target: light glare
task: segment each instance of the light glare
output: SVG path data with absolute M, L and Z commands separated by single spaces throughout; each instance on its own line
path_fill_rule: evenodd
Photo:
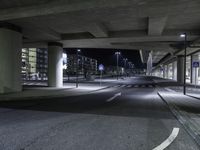
M 186 34 L 181 34 L 180 37 L 182 37 L 182 38 L 186 36 Z

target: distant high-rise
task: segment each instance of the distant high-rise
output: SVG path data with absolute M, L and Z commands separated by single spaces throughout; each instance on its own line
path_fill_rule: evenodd
M 25 80 L 47 80 L 47 79 L 48 55 L 47 49 L 37 48 L 23 48 L 22 51 L 22 72 L 21 70 L 22 75 L 22 79 Z

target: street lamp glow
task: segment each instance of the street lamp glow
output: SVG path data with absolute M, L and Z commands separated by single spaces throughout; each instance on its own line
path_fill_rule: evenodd
M 187 35 L 184 33 L 179 35 L 181 36 L 179 37 L 183 38 Z
M 80 52 L 82 50 L 78 49 L 77 48 L 77 52 Z
M 119 64 L 118 63 L 119 55 L 121 55 L 121 53 L 119 52 L 115 52 L 115 55 L 117 55 L 117 79 L 118 81 L 119 71 Z
M 66 59 L 67 58 L 67 54 L 65 53 L 63 53 L 63 58 Z
M 115 55 L 121 55 L 121 52 L 115 52 Z
M 122 60 L 126 61 L 129 59 L 125 58 Z

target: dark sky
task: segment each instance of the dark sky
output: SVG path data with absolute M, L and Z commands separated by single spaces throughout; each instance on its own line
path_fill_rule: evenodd
M 136 68 L 143 68 L 144 66 L 141 61 L 139 51 L 135 50 L 121 50 L 103 49 L 81 49 L 81 53 L 80 54 L 82 55 L 96 59 L 97 59 L 99 65 L 100 64 L 104 64 L 105 66 L 110 65 L 116 65 L 116 55 L 114 55 L 116 51 L 120 51 L 121 53 L 121 55 L 119 61 L 119 65 L 123 66 L 123 62 L 122 59 L 125 58 L 126 58 L 134 64 Z M 77 49 L 70 48 L 72 49 L 65 49 L 68 55 L 69 54 L 76 53 L 76 51 Z

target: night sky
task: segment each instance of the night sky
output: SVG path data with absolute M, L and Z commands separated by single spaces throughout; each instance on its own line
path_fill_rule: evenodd
M 126 58 L 134 64 L 136 68 L 144 68 L 144 65 L 142 64 L 140 56 L 139 51 L 135 50 L 121 50 L 103 49 L 81 49 L 81 53 L 80 54 L 85 56 L 88 57 L 92 58 L 97 59 L 98 63 L 98 64 L 102 64 L 106 66 L 112 65 L 116 65 L 116 55 L 114 55 L 116 51 L 120 51 L 121 52 L 121 56 L 119 58 L 119 65 L 122 66 L 123 66 L 123 62 L 122 59 L 125 58 Z M 75 54 L 77 49 L 72 49 L 72 48 L 70 49 L 65 49 L 66 53 L 69 54 Z

